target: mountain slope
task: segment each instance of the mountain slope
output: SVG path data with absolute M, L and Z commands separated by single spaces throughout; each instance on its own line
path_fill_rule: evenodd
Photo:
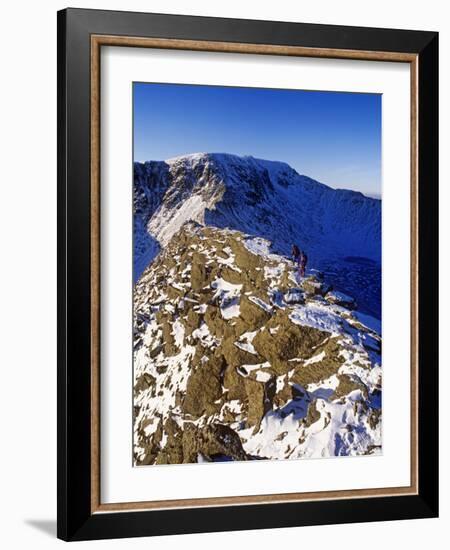
M 331 290 L 319 272 L 298 282 L 292 261 L 271 252 L 272 242 L 233 230 L 202 226 L 193 222 L 186 223 L 172 237 L 136 283 L 134 295 L 134 459 L 136 465 L 232 460 L 273 459 L 375 454 L 381 449 L 381 352 L 380 324 L 376 319 L 360 313 L 351 297 Z
M 337 288 L 353 293 L 362 307 L 368 312 L 380 316 L 381 216 L 381 201 L 366 197 L 360 193 L 346 190 L 335 190 L 298 173 L 285 163 L 224 154 L 196 154 L 159 162 L 135 163 L 135 214 L 134 218 L 135 258 L 135 280 L 146 266 L 189 219 L 209 226 L 234 229 L 270 240 L 273 252 L 288 255 L 293 242 L 307 251 L 310 265 L 324 271 Z M 361 278 L 367 278 L 362 285 Z

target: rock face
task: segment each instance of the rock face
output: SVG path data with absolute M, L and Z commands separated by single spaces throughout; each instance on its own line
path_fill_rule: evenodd
M 238 231 L 216 228 L 188 222 L 171 238 L 136 283 L 134 293 L 134 461 L 136 465 L 184 463 L 225 460 L 277 459 L 379 453 L 381 446 L 381 412 L 379 407 L 381 383 L 381 337 L 370 317 L 349 309 L 355 304 L 330 298 L 329 284 L 320 275 L 298 280 L 294 265 L 286 257 L 271 253 L 271 242 Z

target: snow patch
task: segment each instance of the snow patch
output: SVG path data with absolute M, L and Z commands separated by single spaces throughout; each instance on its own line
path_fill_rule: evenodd
M 339 315 L 332 313 L 329 307 L 311 303 L 305 306 L 300 306 L 295 307 L 289 317 L 292 322 L 296 324 L 306 326 L 334 334 L 339 334 L 343 332 L 343 320 Z
M 320 362 L 324 359 L 326 355 L 325 351 L 322 351 L 322 352 L 306 360 L 305 359 L 304 366 Z

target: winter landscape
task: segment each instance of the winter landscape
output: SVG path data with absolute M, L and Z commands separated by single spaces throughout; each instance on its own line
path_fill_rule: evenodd
M 294 459 L 381 454 L 382 450 L 381 273 L 381 200 L 350 189 L 335 189 L 298 172 L 286 162 L 259 159 L 249 155 L 205 152 L 181 155 L 164 160 L 135 161 L 133 199 L 134 255 L 133 332 L 134 336 L 133 453 L 135 466 L 271 459 Z

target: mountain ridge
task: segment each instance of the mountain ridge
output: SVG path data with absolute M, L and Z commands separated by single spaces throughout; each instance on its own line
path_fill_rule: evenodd
M 224 160 L 228 158 L 248 160 L 261 164 L 265 164 L 269 166 L 278 166 L 294 172 L 300 177 L 335 191 L 346 191 L 360 195 L 373 200 L 381 201 L 380 197 L 362 193 L 363 192 L 352 189 L 339 187 L 335 188 L 325 183 L 315 179 L 305 174 L 299 172 L 285 161 L 274 160 L 270 159 L 265 159 L 251 155 L 243 155 L 241 156 L 233 153 L 217 152 L 197 152 L 181 155 L 177 155 L 166 159 L 154 160 L 142 160 L 134 161 L 134 165 L 144 165 L 150 163 L 165 163 L 169 165 L 182 161 L 193 161 L 202 159 L 217 160 Z
M 295 459 L 355 455 L 377 455 L 381 453 L 381 393 L 382 383 L 380 322 L 360 313 L 353 297 L 334 291 L 319 272 L 300 279 L 293 261 L 272 253 L 270 241 L 241 232 L 186 222 L 144 271 L 134 288 L 134 462 L 135 466 L 263 459 Z
M 242 157 L 226 153 L 198 153 L 171 158 L 165 161 L 134 162 L 134 204 L 135 280 L 187 221 L 192 220 L 207 226 L 233 229 L 265 238 L 271 241 L 274 252 L 289 256 L 291 246 L 294 242 L 307 251 L 310 265 L 325 271 L 339 290 L 350 291 L 368 312 L 380 316 L 381 305 L 379 284 L 381 264 L 381 201 L 351 190 L 337 190 L 299 173 L 285 162 L 265 160 L 249 156 Z M 345 258 L 363 258 L 373 263 L 371 269 L 363 269 Z M 370 277 L 366 284 L 360 284 L 363 277 Z

